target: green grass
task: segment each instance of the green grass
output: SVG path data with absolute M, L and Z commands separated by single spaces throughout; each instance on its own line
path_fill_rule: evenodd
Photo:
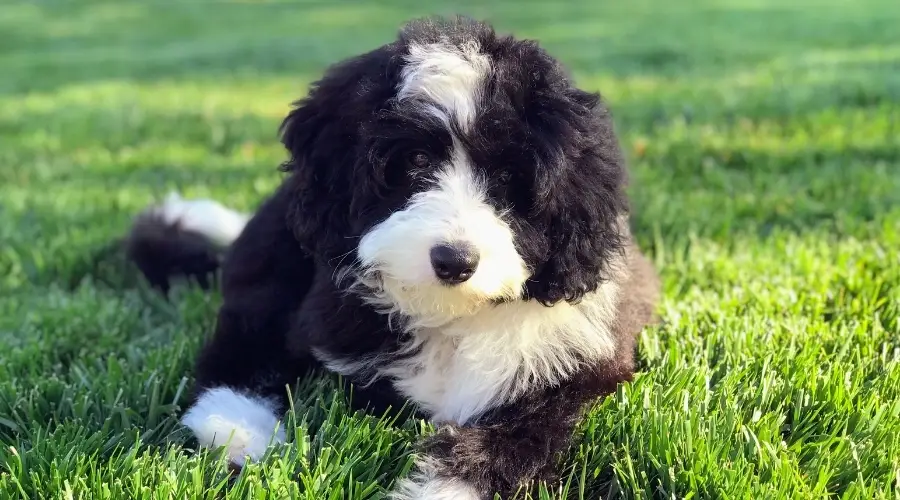
M 599 0 L 470 2 L 456 6 L 434 0 L 310 2 L 6 2 L 0 17 L 0 446 L 0 498 L 241 498 L 378 499 L 411 464 L 411 444 L 430 428 L 420 422 L 387 423 L 376 416 L 351 414 L 335 380 L 310 381 L 299 388 L 288 432 L 295 439 L 230 484 L 220 453 L 198 453 L 177 422 L 190 381 L 192 360 L 213 319 L 219 299 L 182 286 L 171 305 L 154 296 L 117 254 L 102 256 L 104 245 L 124 232 L 133 213 L 173 188 L 189 196 L 211 196 L 240 209 L 252 209 L 280 181 L 276 168 L 284 156 L 275 133 L 280 119 L 325 65 L 388 40 L 402 21 L 417 14 L 462 12 L 492 19 L 501 28 L 539 39 L 573 69 L 578 82 L 607 96 L 632 165 L 636 234 L 664 275 L 663 325 L 646 331 L 640 346 L 641 374 L 593 411 L 565 465 L 569 498 L 892 498 L 900 498 L 900 27 L 900 5 L 894 0 L 761 0 L 604 2 Z

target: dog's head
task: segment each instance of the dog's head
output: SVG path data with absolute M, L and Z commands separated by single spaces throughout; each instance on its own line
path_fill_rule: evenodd
M 333 66 L 289 114 L 282 125 L 282 140 L 292 156 L 285 166 L 295 202 L 289 218 L 299 242 L 318 259 L 365 289 L 362 295 L 374 304 L 425 325 L 436 325 L 472 313 L 495 302 L 534 299 L 549 306 L 560 301 L 575 301 L 597 288 L 624 242 L 622 217 L 627 210 L 624 168 L 613 127 L 598 95 L 577 89 L 559 64 L 535 43 L 497 35 L 489 25 L 466 19 L 413 21 L 404 28 L 395 42 Z

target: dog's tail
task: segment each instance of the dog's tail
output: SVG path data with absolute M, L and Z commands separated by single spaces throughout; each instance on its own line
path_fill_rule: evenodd
M 152 286 L 167 294 L 170 288 L 172 279 L 178 277 L 195 280 L 203 289 L 209 289 L 210 279 L 219 268 L 223 254 L 240 234 L 250 217 L 232 210 L 212 200 L 185 200 L 173 192 L 161 203 L 147 208 L 136 217 L 124 242 L 127 259 L 133 262 Z

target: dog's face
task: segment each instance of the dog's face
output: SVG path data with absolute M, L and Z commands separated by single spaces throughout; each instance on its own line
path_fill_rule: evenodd
M 363 296 L 376 306 L 412 319 L 421 326 L 435 326 L 497 302 L 534 299 L 548 305 L 564 300 L 574 301 L 598 286 L 609 263 L 623 246 L 621 219 L 626 210 L 623 164 L 610 120 L 599 106 L 599 96 L 575 88 L 556 61 L 533 43 L 495 35 L 489 26 L 467 20 L 447 22 L 423 21 L 408 24 L 396 42 L 334 66 L 287 117 L 281 130 L 292 159 L 285 164 L 295 202 L 290 218 L 299 242 L 319 260 L 364 289 Z

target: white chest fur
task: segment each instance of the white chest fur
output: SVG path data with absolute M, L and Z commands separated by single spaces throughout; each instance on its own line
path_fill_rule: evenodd
M 613 291 L 608 287 L 577 305 L 561 304 L 548 308 L 534 302 L 513 302 L 492 307 L 473 316 L 457 320 L 443 327 L 416 332 L 417 354 L 383 369 L 382 373 L 394 379 L 394 386 L 402 393 L 430 412 L 434 421 L 464 424 L 489 409 L 511 401 L 534 383 L 552 384 L 571 375 L 578 367 L 579 359 L 597 360 L 610 356 L 615 348 L 609 327 L 614 312 Z
M 549 308 L 534 302 L 511 302 L 487 308 L 472 316 L 461 318 L 441 327 L 416 331 L 410 344 L 406 346 L 407 356 L 385 364 L 381 361 L 335 359 L 320 351 L 315 354 L 331 370 L 348 376 L 376 363 L 377 376 L 390 378 L 398 391 L 429 412 L 435 422 L 466 423 L 492 408 L 511 401 L 534 384 L 553 384 L 572 375 L 581 360 L 597 361 L 611 356 L 615 348 L 610 329 L 614 316 L 618 287 L 610 281 L 575 305 L 563 303 Z

